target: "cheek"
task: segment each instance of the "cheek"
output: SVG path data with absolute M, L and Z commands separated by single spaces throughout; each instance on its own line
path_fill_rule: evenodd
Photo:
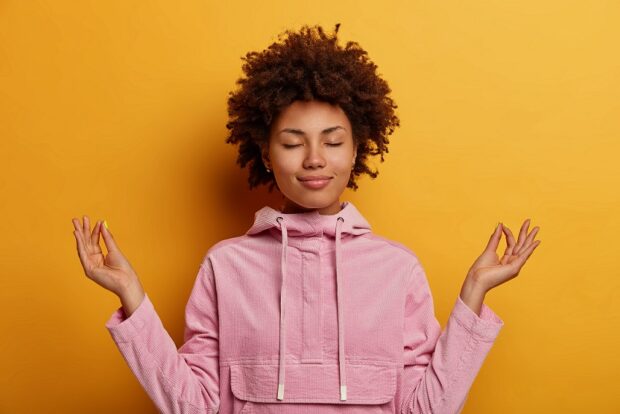
M 353 157 L 353 153 L 349 154 L 340 154 L 334 157 L 330 161 L 331 167 L 332 165 L 333 170 L 342 173 L 346 173 L 350 171 L 353 165 L 352 161 Z
M 290 154 L 282 153 L 276 153 L 272 158 L 272 165 L 277 168 L 278 173 L 284 175 L 288 175 L 296 173 L 298 169 L 298 165 L 303 161 L 302 159 L 298 160 L 296 154 L 288 153 Z

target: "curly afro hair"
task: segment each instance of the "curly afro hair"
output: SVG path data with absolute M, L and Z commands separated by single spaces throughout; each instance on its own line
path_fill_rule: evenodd
M 296 100 L 317 100 L 339 105 L 348 117 L 351 124 L 354 143 L 357 147 L 357 156 L 347 187 L 357 191 L 356 177 L 362 174 L 369 174 L 374 180 L 379 171 L 372 171 L 366 163 L 369 155 L 380 155 L 383 163 L 383 154 L 388 152 L 388 137 L 400 123 L 393 110 L 398 107 L 388 95 L 391 91 L 386 81 L 377 74 L 377 66 L 368 59 L 367 52 L 361 48 L 357 42 L 349 41 L 344 48 L 337 44 L 338 22 L 332 36 L 326 35 L 322 27 L 304 25 L 298 33 L 288 30 L 278 35 L 278 40 L 261 52 L 250 51 L 241 59 L 245 61 L 242 68 L 246 76 L 237 80 L 238 90 L 229 93 L 228 112 L 230 119 L 226 126 L 231 132 L 225 143 L 239 144 L 237 163 L 243 168 L 249 163 L 249 189 L 262 184 L 270 184 L 269 193 L 277 183 L 272 172 L 268 173 L 262 161 L 261 149 L 268 144 L 271 124 L 282 110 Z

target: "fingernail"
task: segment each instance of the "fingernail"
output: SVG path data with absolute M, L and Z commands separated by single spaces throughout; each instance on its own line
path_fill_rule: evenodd
M 109 229 L 109 228 L 107 224 L 107 222 L 105 219 L 104 222 L 103 221 L 105 227 L 107 228 L 105 229 Z

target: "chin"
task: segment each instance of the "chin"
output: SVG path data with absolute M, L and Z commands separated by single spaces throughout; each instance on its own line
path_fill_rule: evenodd
M 289 201 L 304 209 L 318 209 L 325 208 L 333 204 L 337 199 L 331 196 L 324 194 L 314 193 L 316 194 L 308 194 L 298 195 L 293 197 L 285 196 Z

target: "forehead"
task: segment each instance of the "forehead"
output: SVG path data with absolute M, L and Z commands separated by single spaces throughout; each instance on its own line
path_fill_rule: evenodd
M 313 129 L 311 128 L 321 129 L 327 126 L 341 125 L 350 131 L 350 124 L 345 112 L 337 105 L 333 105 L 326 102 L 313 100 L 311 101 L 295 101 L 283 110 L 273 123 L 279 127 L 295 127 Z

